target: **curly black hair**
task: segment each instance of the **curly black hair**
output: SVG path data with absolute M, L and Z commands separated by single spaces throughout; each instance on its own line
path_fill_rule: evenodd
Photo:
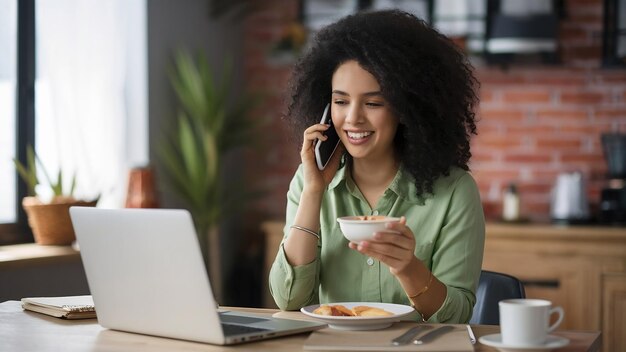
M 399 10 L 387 10 L 371 12 L 361 12 L 346 17 L 320 30 L 308 50 L 295 65 L 290 82 L 290 98 L 284 118 L 288 121 L 297 136 L 301 138 L 304 129 L 318 122 L 325 105 L 331 100 L 331 80 L 336 69 L 347 61 L 354 60 L 377 79 L 384 97 L 399 120 L 398 130 L 394 142 L 402 167 L 414 177 L 418 198 L 433 193 L 433 185 L 436 179 L 443 175 L 449 175 L 450 167 L 455 166 L 467 170 L 470 157 L 470 139 L 472 134 L 477 134 L 474 109 L 478 102 L 476 91 L 479 84 L 473 73 L 473 67 L 459 48 L 450 40 L 413 15 Z

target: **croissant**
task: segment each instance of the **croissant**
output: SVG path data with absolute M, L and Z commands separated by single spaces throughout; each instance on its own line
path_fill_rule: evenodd
M 349 309 L 342 305 L 322 305 L 313 311 L 314 314 L 330 316 L 358 316 L 369 317 L 390 316 L 394 314 L 392 313 L 380 308 L 371 307 L 367 306 L 356 306 L 351 309 Z
M 331 316 L 354 316 L 353 312 L 349 309 L 342 305 L 321 305 L 321 306 L 313 311 L 314 314 L 324 315 Z
M 393 315 L 393 314 L 383 309 L 373 307 L 365 306 L 357 306 L 352 308 L 352 310 L 355 314 L 357 316 L 365 316 L 369 317 L 380 316 L 389 316 Z

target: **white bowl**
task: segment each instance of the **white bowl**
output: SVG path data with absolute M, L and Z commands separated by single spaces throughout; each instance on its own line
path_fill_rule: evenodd
M 372 240 L 375 232 L 390 231 L 386 228 L 386 224 L 392 222 L 398 222 L 401 218 L 382 216 L 348 216 L 344 217 L 341 217 L 337 219 L 340 225 L 341 230 L 343 234 L 349 241 L 359 243 L 365 240 Z

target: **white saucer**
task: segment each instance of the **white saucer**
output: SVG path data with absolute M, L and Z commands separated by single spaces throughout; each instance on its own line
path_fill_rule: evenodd
M 545 344 L 538 346 L 515 346 L 507 345 L 502 342 L 501 334 L 489 334 L 491 335 L 486 335 L 479 338 L 479 342 L 488 346 L 494 347 L 503 352 L 519 352 L 548 351 L 565 346 L 569 344 L 569 339 L 552 335 L 548 335 Z

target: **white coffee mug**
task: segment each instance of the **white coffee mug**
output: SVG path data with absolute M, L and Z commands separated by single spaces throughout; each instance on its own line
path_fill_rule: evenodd
M 547 338 L 548 333 L 556 329 L 562 321 L 564 316 L 564 310 L 560 307 L 553 307 L 550 301 L 538 299 L 510 299 L 499 302 L 500 323 L 502 343 L 506 345 L 520 347 L 539 346 L 544 344 Z M 549 327 L 550 316 L 554 313 L 558 313 L 558 320 Z

